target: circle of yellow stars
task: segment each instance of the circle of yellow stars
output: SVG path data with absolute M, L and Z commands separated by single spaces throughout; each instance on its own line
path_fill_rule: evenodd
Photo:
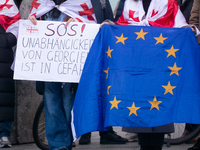
M 167 85 L 162 85 L 162 86 L 165 90 L 164 95 L 168 93 L 172 94 L 173 96 L 173 89 L 177 88 L 176 87 L 171 85 L 170 81 L 169 80 Z M 171 71 L 170 76 L 174 74 L 176 74 L 178 77 L 179 75 L 179 70 L 183 69 L 181 68 L 183 67 L 177 67 L 176 62 L 175 62 L 173 66 L 168 66 L 168 67 Z M 155 108 L 155 109 L 159 110 L 159 104 L 163 103 L 162 102 L 157 100 L 157 99 L 155 95 L 153 101 L 148 101 L 151 105 L 150 111 L 151 110 Z M 170 49 L 166 50 L 164 50 L 168 53 L 167 58 L 171 56 L 173 56 L 175 59 L 176 57 L 176 52 L 180 49 L 175 49 L 173 45 L 172 45 Z M 137 117 L 137 110 L 138 110 L 142 107 L 136 107 L 134 102 L 133 102 L 131 107 L 128 107 L 126 108 L 130 110 L 129 116 L 132 116 L 130 115 L 135 114 Z M 135 33 L 137 36 L 136 40 L 143 39 L 141 40 L 145 40 L 145 35 L 149 34 L 148 33 L 143 31 L 143 28 L 141 28 L 140 32 L 135 32 Z M 154 38 L 156 41 L 155 45 L 160 44 L 158 43 L 164 44 L 164 42 L 167 38 L 168 37 L 163 37 L 162 33 L 158 36 L 160 37 L 154 37 Z M 115 95 L 114 100 L 108 102 L 112 103 L 111 104 L 111 106 L 110 110 L 114 109 L 114 108 L 118 109 L 118 104 L 122 101 L 117 99 Z M 124 37 L 123 32 L 120 37 L 116 36 L 115 37 L 117 40 L 118 41 L 114 44 L 121 43 L 124 45 L 125 45 L 125 41 L 129 38 L 128 37 Z M 107 52 L 106 50 L 107 56 L 107 58 L 112 58 L 111 54 L 114 50 L 115 49 L 111 49 L 109 45 Z M 106 79 L 108 79 L 109 73 L 109 68 L 108 66 L 107 70 L 103 70 L 106 74 Z M 107 89 L 107 93 L 109 96 L 109 91 L 112 86 L 110 84 Z

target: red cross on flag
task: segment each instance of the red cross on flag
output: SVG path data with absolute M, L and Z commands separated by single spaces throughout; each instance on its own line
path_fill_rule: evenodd
M 18 9 L 13 0 L 0 0 L 0 25 L 7 31 L 5 32 L 9 32 L 13 33 L 17 38 L 18 34 L 18 22 L 20 18 L 20 15 Z
M 45 14 L 51 10 L 56 7 L 59 10 L 63 13 L 73 18 L 78 22 L 92 23 L 96 23 L 97 22 L 96 19 L 92 4 L 90 0 L 68 0 L 59 5 L 54 5 L 56 4 L 52 1 L 48 0 L 33 0 L 31 9 L 30 16 L 33 15 L 37 18 L 38 18 Z
M 145 16 L 145 10 L 144 12 L 142 1 L 125 0 L 124 8 L 123 12 L 118 21 L 117 24 L 121 24 L 128 25 L 128 24 L 133 25 L 152 26 L 172 27 L 179 27 L 186 26 L 187 24 L 185 19 L 178 6 L 178 4 L 176 0 L 151 0 L 151 2 L 147 12 Z

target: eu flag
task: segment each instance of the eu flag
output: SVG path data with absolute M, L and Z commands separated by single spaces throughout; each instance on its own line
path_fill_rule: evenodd
M 134 26 L 110 25 L 103 25 L 96 37 L 87 58 L 82 74 L 76 96 L 74 106 L 74 122 L 76 133 L 78 137 L 88 132 L 97 131 L 104 131 L 109 126 L 138 127 L 151 127 L 174 123 L 187 123 L 200 124 L 200 49 L 195 36 L 190 28 L 172 28 L 156 27 Z

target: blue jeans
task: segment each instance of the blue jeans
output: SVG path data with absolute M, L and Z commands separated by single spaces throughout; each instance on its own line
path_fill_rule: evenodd
M 1 123 L 0 124 L 1 125 L 0 132 L 0 137 L 4 137 L 2 136 L 6 137 L 9 137 L 10 135 L 10 131 L 12 124 L 12 122 L 3 122 Z
M 49 145 L 49 149 L 52 150 L 58 150 L 62 148 L 66 148 L 69 150 L 73 149 L 72 148 L 72 144 L 73 140 L 71 126 L 71 112 L 73 105 L 75 96 L 75 92 L 71 90 L 71 83 L 65 83 L 63 86 L 63 83 L 55 82 L 45 82 L 44 100 L 45 106 L 45 119 L 46 135 Z

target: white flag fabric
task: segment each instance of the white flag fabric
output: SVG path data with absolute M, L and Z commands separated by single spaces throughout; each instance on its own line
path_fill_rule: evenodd
M 132 25 L 152 26 L 172 27 L 180 27 L 188 25 L 184 17 L 179 8 L 178 4 L 176 0 L 151 0 L 146 16 L 145 17 L 145 12 L 143 8 L 143 5 L 142 0 L 135 1 L 133 0 L 126 0 L 124 5 L 124 9 L 123 12 L 118 21 L 117 24 Z
M 59 10 L 74 19 L 78 22 L 91 23 L 95 23 L 97 22 L 96 19 L 92 4 L 90 0 L 75 0 L 77 1 L 72 0 L 68 0 L 59 5 L 55 5 L 55 4 L 53 1 L 49 0 L 33 0 L 32 5 L 31 11 L 29 16 L 34 15 L 37 19 L 51 10 L 56 7 Z
M 19 11 L 14 1 L 12 0 L 0 0 L 0 25 L 7 31 L 5 32 L 10 32 L 14 34 L 17 38 L 18 36 L 18 32 L 19 22 L 20 16 Z

